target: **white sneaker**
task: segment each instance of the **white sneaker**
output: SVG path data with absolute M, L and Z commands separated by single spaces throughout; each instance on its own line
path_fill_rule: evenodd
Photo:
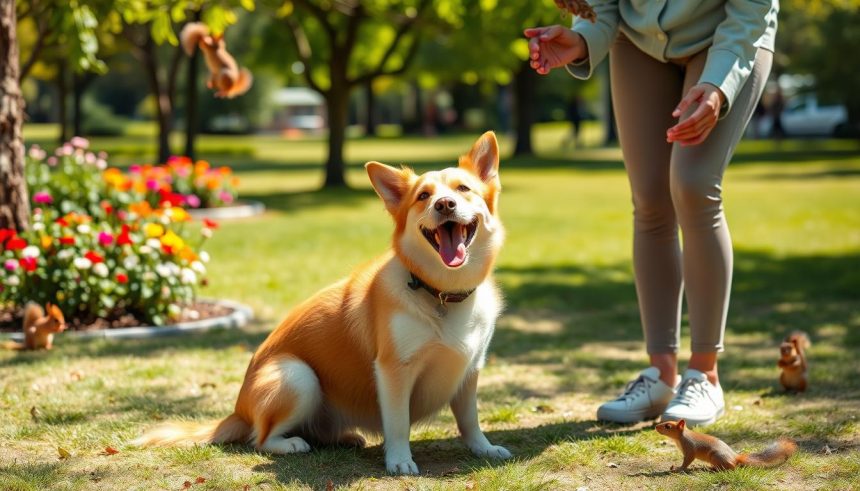
M 714 423 L 724 412 L 725 404 L 723 392 L 720 386 L 711 384 L 704 373 L 694 369 L 687 369 L 684 374 L 675 397 L 669 404 L 662 416 L 661 421 L 675 421 L 685 419 L 688 426 L 708 425 Z
M 655 367 L 649 367 L 641 372 L 638 378 L 628 383 L 623 394 L 616 399 L 605 403 L 598 408 L 597 415 L 598 420 L 622 423 L 633 423 L 657 417 L 663 412 L 675 394 L 675 390 L 660 380 L 660 370 Z

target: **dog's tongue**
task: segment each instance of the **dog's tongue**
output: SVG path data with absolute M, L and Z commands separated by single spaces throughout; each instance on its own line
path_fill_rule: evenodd
M 452 227 L 441 226 L 437 229 L 439 246 L 439 253 L 444 263 L 450 267 L 455 267 L 459 266 L 464 262 L 466 254 L 466 248 L 465 244 L 466 234 L 465 226 L 457 224 Z

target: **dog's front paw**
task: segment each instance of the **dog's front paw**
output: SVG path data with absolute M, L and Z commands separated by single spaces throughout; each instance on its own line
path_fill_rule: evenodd
M 399 462 L 386 459 L 386 464 L 387 472 L 391 474 L 410 475 L 416 475 L 420 473 L 415 462 L 410 457 L 409 459 L 400 461 Z
M 487 445 L 485 446 L 477 446 L 471 448 L 473 454 L 479 457 L 497 459 L 503 460 L 511 458 L 512 454 L 504 447 L 496 445 Z

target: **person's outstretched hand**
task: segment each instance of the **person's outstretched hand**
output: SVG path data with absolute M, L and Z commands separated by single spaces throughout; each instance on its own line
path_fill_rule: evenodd
M 529 39 L 529 46 L 530 66 L 540 74 L 545 75 L 549 73 L 551 69 L 563 66 L 573 61 L 586 58 L 588 54 L 587 46 L 582 36 L 569 28 L 558 25 L 553 26 L 530 28 L 524 31 L 525 36 Z
M 672 117 L 681 117 L 692 104 L 698 104 L 698 108 L 688 116 L 680 120 L 678 124 L 667 130 L 667 142 L 677 142 L 684 146 L 696 145 L 702 143 L 708 136 L 718 121 L 721 108 L 725 98 L 721 90 L 715 86 L 707 83 L 701 83 L 690 88 L 687 93 L 672 113 Z

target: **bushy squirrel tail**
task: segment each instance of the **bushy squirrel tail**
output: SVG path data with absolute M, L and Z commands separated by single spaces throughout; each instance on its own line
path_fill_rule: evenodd
M 811 348 L 811 342 L 808 336 L 805 332 L 801 331 L 794 331 L 787 337 L 786 341 L 795 342 L 800 349 L 805 350 Z
M 184 422 L 168 423 L 154 428 L 131 442 L 132 445 L 144 447 L 155 446 L 169 446 L 214 443 L 230 443 L 247 441 L 252 433 L 251 427 L 236 414 L 232 414 L 224 419 L 206 423 L 198 423 Z
M 204 24 L 197 22 L 192 22 L 185 25 L 180 34 L 180 42 L 184 50 L 189 56 L 193 54 L 201 39 L 210 34 L 209 28 Z
M 749 454 L 741 454 L 737 456 L 737 461 L 738 465 L 746 466 L 767 467 L 782 464 L 797 450 L 797 446 L 795 442 L 786 438 L 782 438 L 772 444 L 760 452 Z
M 28 302 L 25 308 L 23 323 L 23 328 L 25 331 L 32 326 L 36 324 L 37 321 L 45 316 L 45 312 L 41 306 L 33 302 Z

